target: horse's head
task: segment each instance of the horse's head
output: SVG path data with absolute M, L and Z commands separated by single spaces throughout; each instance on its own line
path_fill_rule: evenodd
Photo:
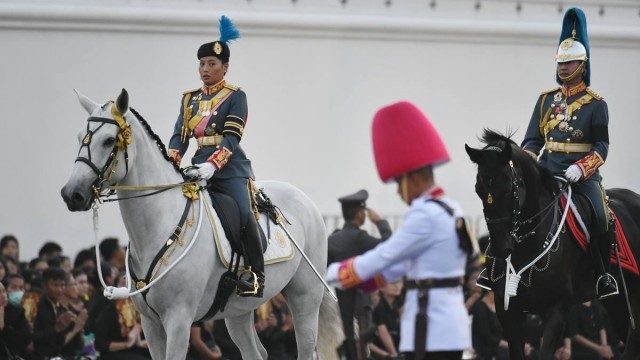
M 472 161 L 478 165 L 478 170 L 475 188 L 477 195 L 481 198 L 491 241 L 493 256 L 504 259 L 512 253 L 514 248 L 514 242 L 513 238 L 519 224 L 519 218 L 522 207 L 526 200 L 527 191 L 524 179 L 526 174 L 522 167 L 534 160 L 523 151 L 508 137 L 486 129 L 482 141 L 487 145 L 481 149 L 474 149 L 465 144 L 466 151 Z
M 78 135 L 80 147 L 71 176 L 66 185 L 61 189 L 61 194 L 70 211 L 87 211 L 95 199 L 108 185 L 116 183 L 125 177 L 129 169 L 128 157 L 134 149 L 129 146 L 131 139 L 131 129 L 126 119 L 129 108 L 129 101 L 128 94 L 124 88 L 115 102 L 109 102 L 101 106 L 78 92 L 77 93 L 80 103 L 89 114 L 86 125 L 80 131 Z

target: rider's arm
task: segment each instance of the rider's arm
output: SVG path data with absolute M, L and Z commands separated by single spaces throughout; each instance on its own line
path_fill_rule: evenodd
M 169 156 L 179 163 L 181 158 L 187 150 L 189 143 L 189 137 L 187 137 L 183 140 L 184 109 L 184 98 L 189 94 L 185 94 L 181 102 L 180 111 L 175 124 L 174 127 L 173 133 L 170 139 L 168 149 Z
M 592 106 L 593 111 L 591 127 L 592 147 L 592 151 L 583 158 L 576 162 L 582 171 L 584 180 L 585 179 L 589 178 L 598 168 L 604 164 L 608 155 L 609 146 L 608 125 L 608 110 L 606 102 L 602 100 L 594 101 L 588 106 Z
M 544 135 L 542 133 L 540 128 L 540 124 L 542 120 L 541 116 L 544 109 L 541 109 L 543 96 L 541 95 L 538 99 L 532 113 L 528 127 L 523 141 L 521 147 L 526 151 L 533 154 L 538 154 L 544 145 L 545 141 Z

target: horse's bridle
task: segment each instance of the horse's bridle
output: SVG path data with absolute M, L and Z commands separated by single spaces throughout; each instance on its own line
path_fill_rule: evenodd
M 519 228 L 520 223 L 519 219 L 522 205 L 520 201 L 520 192 L 523 188 L 524 182 L 521 177 L 517 174 L 512 160 L 509 160 L 509 164 L 511 172 L 511 181 L 513 196 L 513 208 L 511 216 L 507 216 L 499 218 L 489 218 L 486 213 L 486 210 L 482 210 L 485 212 L 485 219 L 488 225 L 491 224 L 496 224 L 511 221 L 511 229 L 510 233 L 514 236 Z M 492 199 L 491 189 L 489 189 L 488 199 Z M 486 201 L 490 204 L 492 202 Z
M 96 179 L 92 184 L 92 188 L 97 200 L 102 192 L 104 183 L 110 182 L 116 170 L 119 160 L 118 156 L 121 150 L 124 152 L 125 166 L 126 167 L 125 174 L 128 174 L 128 156 L 127 147 L 131 140 L 131 128 L 122 115 L 116 108 L 114 103 L 111 110 L 113 119 L 100 117 L 89 117 L 87 124 L 87 132 L 84 136 L 75 162 L 79 161 L 88 165 L 96 175 Z M 90 146 L 94 134 L 102 128 L 106 124 L 112 124 L 119 127 L 117 135 L 117 139 L 109 156 L 105 163 L 101 169 L 92 161 Z M 101 123 L 94 131 L 90 130 L 90 124 L 93 122 Z M 87 152 L 87 158 L 79 155 L 86 146 Z M 111 169 L 105 178 L 105 175 L 111 166 Z

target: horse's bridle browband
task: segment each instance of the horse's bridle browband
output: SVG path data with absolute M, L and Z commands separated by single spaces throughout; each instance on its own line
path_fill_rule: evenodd
M 116 141 L 108 158 L 101 170 L 98 167 L 91 159 L 91 154 L 90 145 L 94 134 L 102 128 L 106 124 L 112 124 L 120 127 L 117 121 L 112 119 L 100 117 L 89 117 L 87 121 L 87 132 L 83 138 L 76 160 L 86 164 L 93 170 L 97 177 L 92 186 L 92 187 L 98 199 L 102 189 L 103 183 L 110 180 L 115 172 L 118 163 L 119 143 Z M 126 147 L 123 149 L 125 161 L 126 173 L 128 173 L 128 153 Z M 90 130 L 90 126 L 91 122 L 96 122 L 101 123 L 94 131 Z M 85 146 L 87 150 L 87 157 L 80 156 L 81 151 Z M 105 179 L 105 174 L 113 162 L 114 165 L 109 174 Z

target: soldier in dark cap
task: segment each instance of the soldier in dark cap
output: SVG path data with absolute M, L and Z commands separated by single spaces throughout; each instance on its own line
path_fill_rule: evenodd
M 253 215 L 249 195 L 251 191 L 250 180 L 254 179 L 251 164 L 240 145 L 247 119 L 248 109 L 245 93 L 238 87 L 227 83 L 224 78 L 229 67 L 230 52 L 228 42 L 239 38 L 239 33 L 228 18 L 222 16 L 220 20 L 220 40 L 204 44 L 198 49 L 199 71 L 203 86 L 183 93 L 180 110 L 169 145 L 168 154 L 179 165 L 192 137 L 196 139 L 198 148 L 191 160 L 194 167 L 184 171 L 187 176 L 208 180 L 209 191 L 224 193 L 235 199 L 240 209 L 245 264 L 248 265 L 238 281 L 238 295 L 262 297 L 265 278 L 262 247 L 259 238 L 256 221 Z
M 367 190 L 361 190 L 353 194 L 338 199 L 342 206 L 342 210 L 345 223 L 343 228 L 334 232 L 328 239 L 328 263 L 339 262 L 363 253 L 373 248 L 378 244 L 391 236 L 391 229 L 388 222 L 384 220 L 372 209 L 365 207 L 368 196 Z M 361 334 L 365 325 L 361 320 L 365 315 L 365 306 L 371 304 L 370 295 L 364 294 L 360 288 L 345 290 L 336 290 L 345 334 L 345 341 L 343 345 L 346 357 L 350 360 L 365 359 L 365 354 L 361 352 L 364 346 L 358 347 L 355 340 L 354 327 L 354 315 L 359 321 Z M 376 225 L 382 238 L 375 238 L 360 228 L 367 218 Z

